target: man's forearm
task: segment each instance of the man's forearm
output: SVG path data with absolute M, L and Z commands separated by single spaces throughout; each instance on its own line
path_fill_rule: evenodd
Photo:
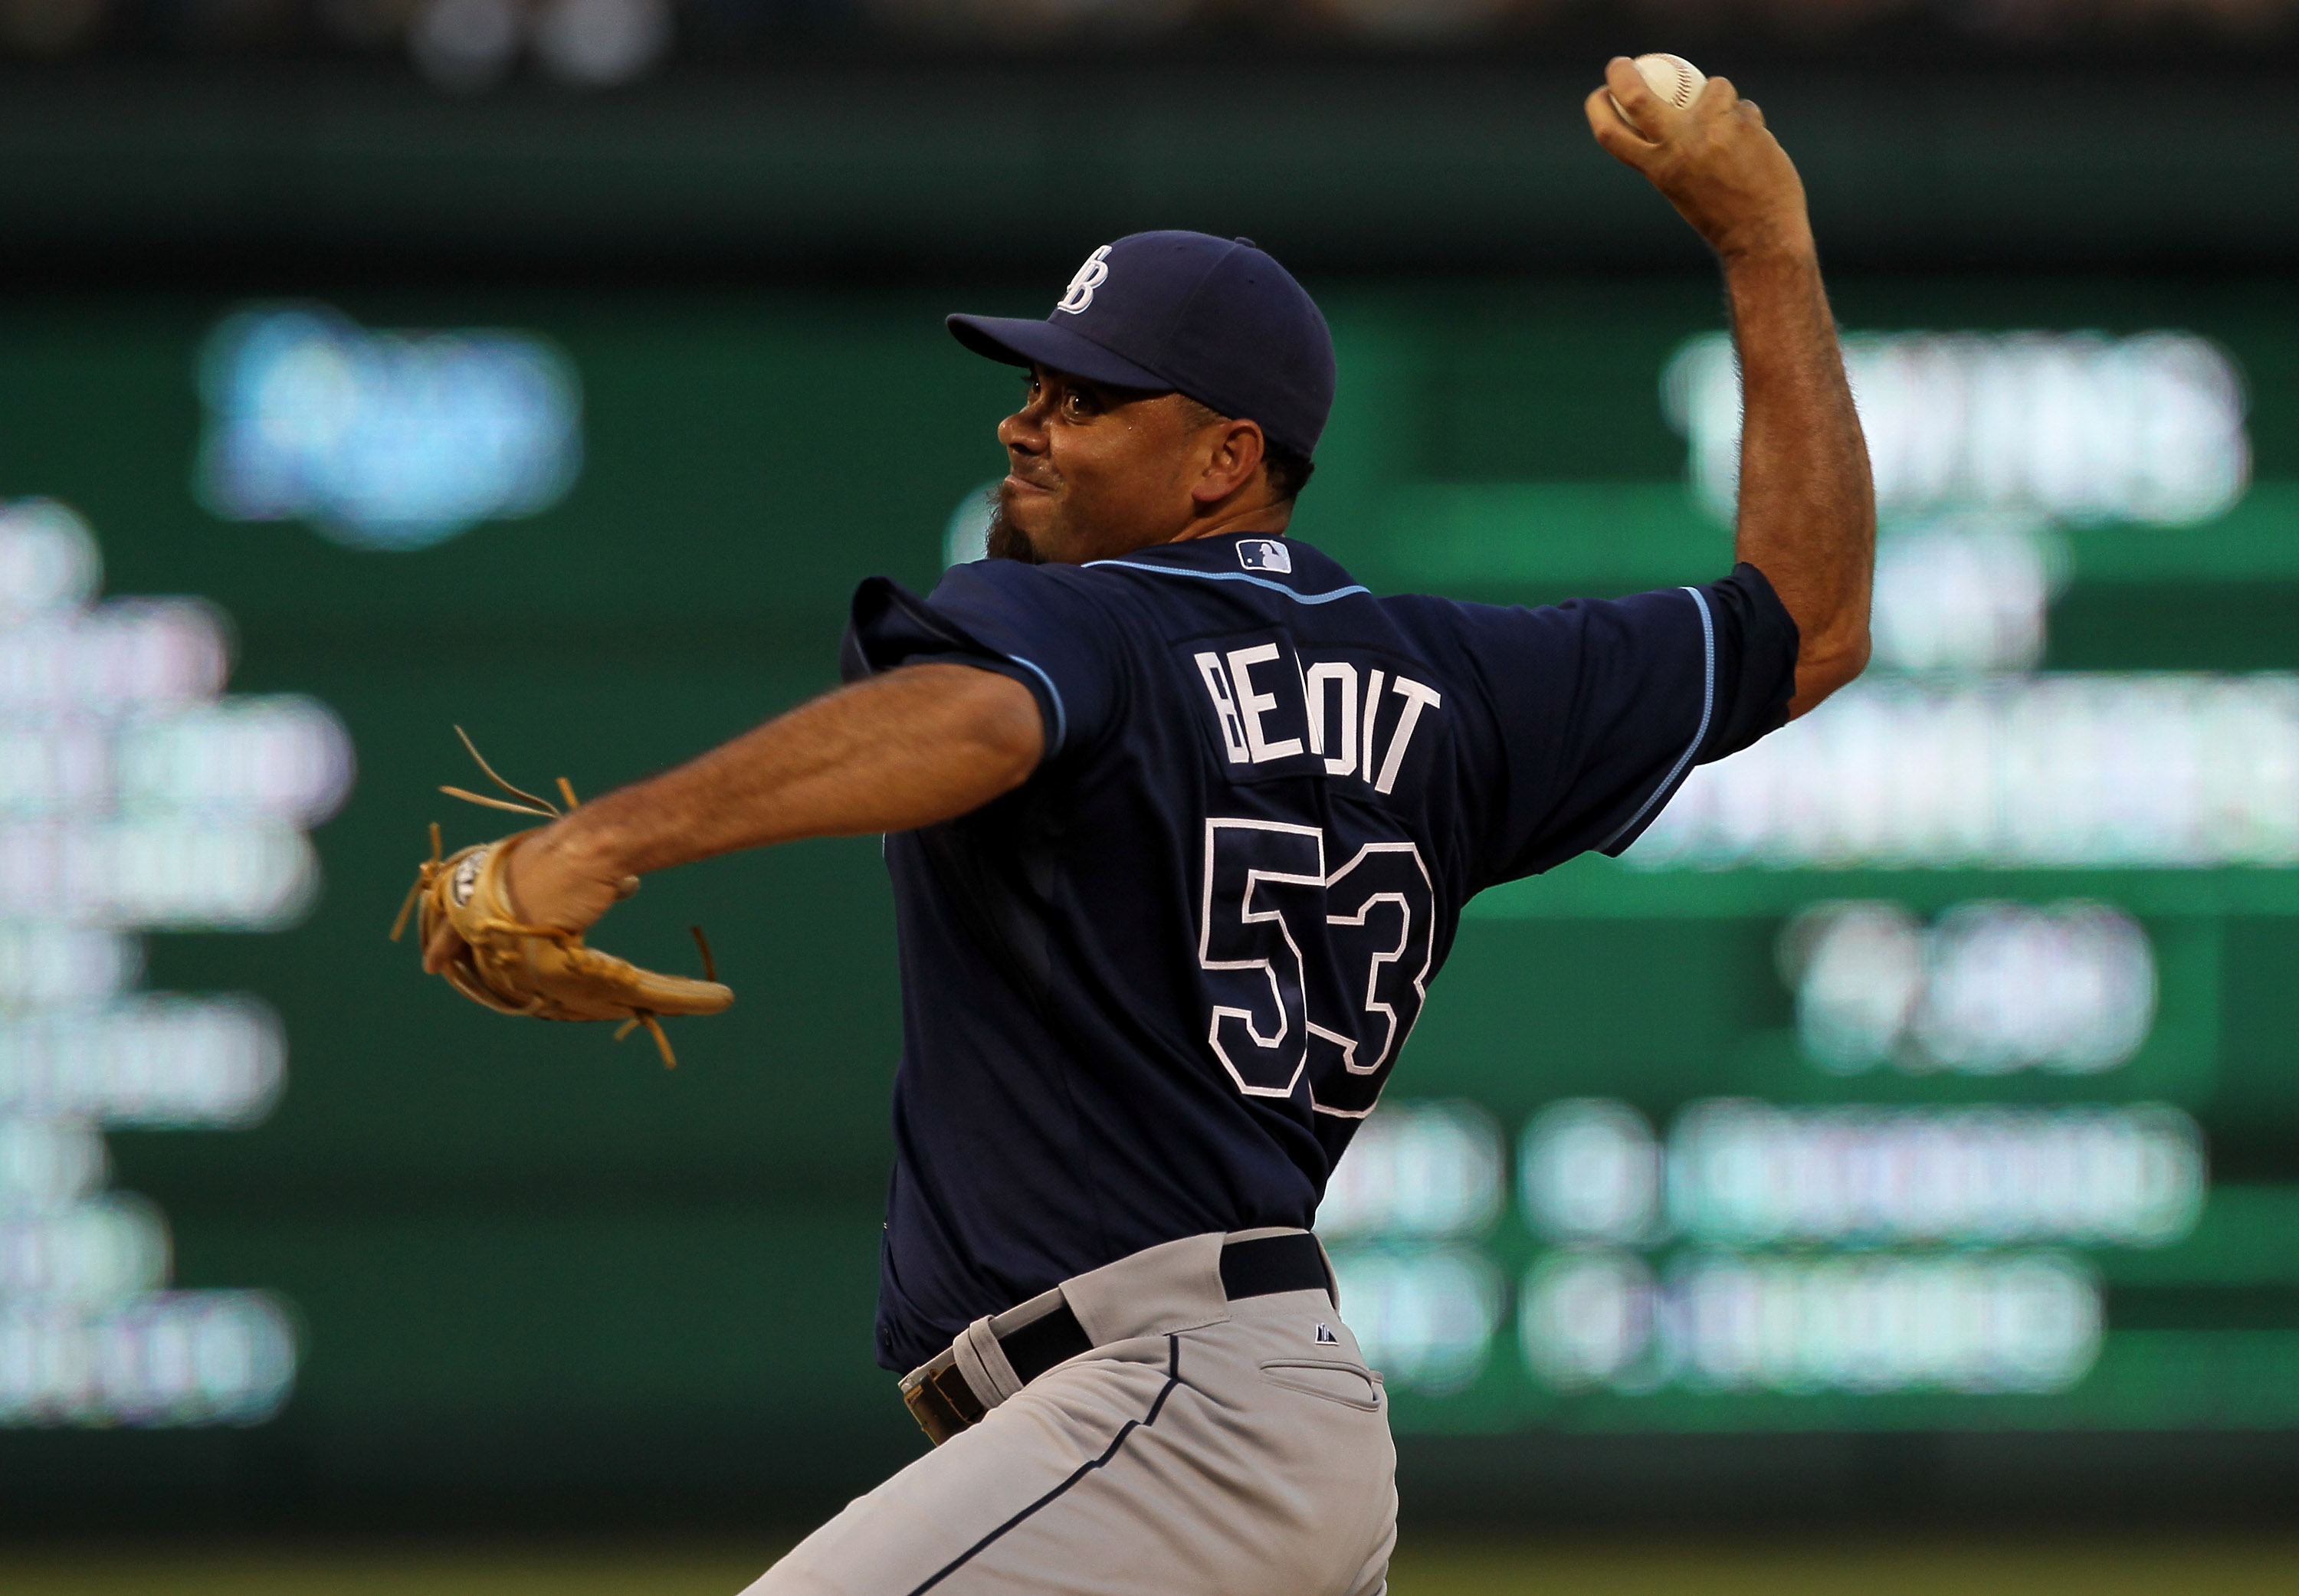
M 1762 570 L 1800 628 L 1801 646 L 1791 714 L 1802 714 L 1860 672 L 1869 654 L 1868 608 L 1873 563 L 1874 508 L 1869 464 L 1815 255 L 1806 242 L 1792 240 L 1724 260 L 1742 376 L 1744 406 L 1736 555 Z
M 1026 689 L 1001 675 L 962 666 L 926 665 L 899 670 L 817 699 L 670 772 L 606 795 L 546 831 L 545 839 L 610 874 L 635 875 L 742 849 L 813 837 L 910 830 L 966 814 L 1023 782 L 1042 752 L 1042 730 L 1035 701 Z

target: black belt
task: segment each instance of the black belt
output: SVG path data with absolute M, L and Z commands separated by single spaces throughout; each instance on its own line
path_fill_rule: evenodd
M 1225 1297 L 1232 1301 L 1291 1291 L 1332 1290 L 1323 1251 L 1312 1235 L 1297 1233 L 1224 1243 L 1220 1253 L 1219 1272 Z M 1056 1366 L 1091 1351 L 1094 1344 L 1066 1301 L 1049 1312 L 996 1338 L 1017 1379 L 1025 1385 Z M 938 1369 L 939 1357 L 902 1393 L 907 1405 L 935 1445 L 979 1421 L 987 1410 L 953 1360 Z

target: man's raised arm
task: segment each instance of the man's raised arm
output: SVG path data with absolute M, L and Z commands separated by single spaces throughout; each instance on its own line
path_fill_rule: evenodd
M 1825 295 L 1800 179 L 1754 103 L 1741 100 L 1728 79 L 1712 78 L 1691 105 L 1680 111 L 1660 101 L 1626 58 L 1615 58 L 1585 107 L 1594 134 L 1604 149 L 1647 177 L 1717 252 L 1725 273 L 1742 376 L 1743 415 L 1736 554 L 1762 570 L 1799 628 L 1801 644 L 1790 714 L 1801 715 L 1859 674 L 1868 658 L 1875 517 L 1869 463 Z
M 828 693 L 680 766 L 584 805 L 522 842 L 508 864 L 510 891 L 519 914 L 532 923 L 583 930 L 635 888 L 640 874 L 730 852 L 811 837 L 906 831 L 962 815 L 1022 784 L 1035 768 L 1044 748 L 1041 714 L 1030 691 L 1004 675 L 965 666 L 922 663 Z M 454 934 L 445 928 L 426 950 L 426 968 L 442 970 L 456 952 Z

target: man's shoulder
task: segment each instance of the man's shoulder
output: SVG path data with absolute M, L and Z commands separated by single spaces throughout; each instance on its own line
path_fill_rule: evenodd
M 1224 599 L 1231 601 L 1321 606 L 1368 594 L 1368 590 L 1332 558 L 1295 538 L 1268 533 L 1230 533 L 1158 545 L 1087 563 L 1077 568 L 1109 586 L 1147 593 Z
M 1093 606 L 1096 585 L 1083 566 L 986 558 L 947 567 L 929 598 L 936 607 L 955 611 L 981 608 L 995 609 L 1045 608 L 1065 609 Z

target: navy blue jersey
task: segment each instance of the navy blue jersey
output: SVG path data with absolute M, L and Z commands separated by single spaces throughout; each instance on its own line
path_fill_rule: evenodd
M 885 840 L 897 906 L 906 1040 L 892 1105 L 896 1154 L 884 1235 L 878 1354 L 903 1370 L 939 1352 L 969 1322 L 1139 1249 L 1195 1233 L 1311 1224 L 1330 1170 L 1379 1096 L 1473 893 L 1593 849 L 1618 852 L 1648 823 L 1693 765 L 1733 752 L 1784 721 L 1798 644 L 1793 623 L 1754 566 L 1711 585 L 1529 610 L 1371 593 L 1299 541 L 1230 534 L 1075 567 L 990 560 L 952 568 L 928 600 L 878 578 L 858 590 L 844 655 L 849 678 L 916 662 L 956 661 L 1008 674 L 1036 695 L 1046 728 L 1043 763 L 1022 787 L 967 816 Z

